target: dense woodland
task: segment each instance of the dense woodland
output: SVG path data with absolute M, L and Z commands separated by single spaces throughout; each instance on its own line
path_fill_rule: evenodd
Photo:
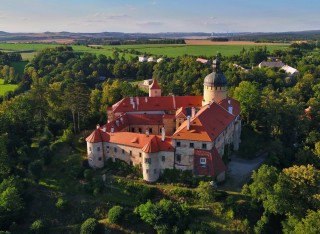
M 23 75 L 10 77 L 11 62 L 21 60 L 20 56 L 0 53 L 1 78 L 11 82 L 19 83 L 19 92 L 8 95 L 2 101 L 0 109 L 0 229 L 5 233 L 42 233 L 46 232 L 83 233 L 99 233 L 102 223 L 108 231 L 159 233 L 218 233 L 222 230 L 227 232 L 250 233 L 320 233 L 320 51 L 312 44 L 292 44 L 288 50 L 269 52 L 263 47 L 243 51 L 238 55 L 222 58 L 222 69 L 228 80 L 228 92 L 230 96 L 240 101 L 244 133 L 239 155 L 245 158 L 254 158 L 259 150 L 268 153 L 265 165 L 253 173 L 252 178 L 243 188 L 241 194 L 233 195 L 223 191 L 214 191 L 207 181 L 214 178 L 193 178 L 190 172 L 166 171 L 158 186 L 143 184 L 138 170 L 120 162 L 111 163 L 102 172 L 89 169 L 85 159 L 85 138 L 97 123 L 106 123 L 106 108 L 125 97 L 148 95 L 134 81 L 152 78 L 157 79 L 163 90 L 163 95 L 202 95 L 204 77 L 211 72 L 211 66 L 196 62 L 196 57 L 186 55 L 172 59 L 168 58 L 159 63 L 140 63 L 135 59 L 126 60 L 115 51 L 112 58 L 100 55 L 74 53 L 71 47 L 66 46 L 42 50 L 26 67 Z M 277 68 L 258 68 L 257 64 L 269 57 L 277 58 L 299 70 L 299 74 L 292 77 Z M 211 219 L 225 221 L 228 227 L 212 224 Z M 52 182 L 55 175 L 57 182 L 64 175 L 64 183 Z M 102 173 L 107 173 L 107 179 L 101 179 Z

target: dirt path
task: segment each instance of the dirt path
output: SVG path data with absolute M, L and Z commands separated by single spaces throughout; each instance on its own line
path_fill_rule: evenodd
M 265 153 L 260 156 L 252 160 L 248 160 L 236 157 L 237 156 L 232 156 L 231 160 L 228 165 L 228 169 L 226 178 L 226 182 L 222 185 L 218 188 L 221 189 L 233 191 L 237 192 L 241 191 L 242 186 L 247 182 L 251 175 L 253 171 L 260 167 L 260 166 L 266 159 L 267 154 Z

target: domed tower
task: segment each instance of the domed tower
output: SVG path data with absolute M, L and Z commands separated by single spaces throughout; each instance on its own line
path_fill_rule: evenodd
M 213 100 L 218 103 L 226 98 L 227 92 L 226 87 L 227 83 L 227 79 L 226 78 L 220 71 L 220 61 L 217 57 L 217 59 L 213 60 L 213 72 L 206 76 L 204 80 L 204 88 L 203 99 L 202 104 L 203 106 L 208 104 Z

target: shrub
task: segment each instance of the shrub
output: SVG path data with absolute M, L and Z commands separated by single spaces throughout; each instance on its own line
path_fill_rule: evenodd
M 56 208 L 58 208 L 60 210 L 64 210 L 66 209 L 68 205 L 68 201 L 66 199 L 60 198 L 59 198 L 56 203 Z
M 29 170 L 31 173 L 35 178 L 37 180 L 41 177 L 42 169 L 42 164 L 40 160 L 37 160 L 29 164 Z
M 31 233 L 39 234 L 41 233 L 45 233 L 45 227 L 44 222 L 40 219 L 39 219 L 35 221 L 31 224 L 30 229 Z
M 109 210 L 108 215 L 108 219 L 110 223 L 114 223 L 117 224 L 121 223 L 121 222 L 123 218 L 124 212 L 122 207 L 120 206 L 114 206 Z
M 97 220 L 94 218 L 89 218 L 83 222 L 81 226 L 80 234 L 89 234 L 98 233 L 98 228 L 99 226 Z

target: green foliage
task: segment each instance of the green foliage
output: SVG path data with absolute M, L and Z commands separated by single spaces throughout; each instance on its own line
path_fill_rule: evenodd
M 39 219 L 35 221 L 31 224 L 30 228 L 30 232 L 35 234 L 39 234 L 46 233 L 46 227 L 44 223 L 41 219 Z
M 4 178 L 5 177 L 9 174 L 10 170 L 10 163 L 7 150 L 8 138 L 8 134 L 4 134 L 0 136 L 0 178 Z
M 124 209 L 120 206 L 113 206 L 108 212 L 108 219 L 110 223 L 120 224 L 123 219 L 124 213 Z
M 204 206 L 210 202 L 214 199 L 214 193 L 215 193 L 213 185 L 212 185 L 208 182 L 201 181 L 199 184 L 198 189 L 197 187 L 198 192 L 198 196 L 202 204 L 202 206 Z
M 58 198 L 58 199 L 55 205 L 56 205 L 56 208 L 60 210 L 66 210 L 68 206 L 69 203 L 68 200 L 67 200 L 64 198 Z
M 67 129 L 63 131 L 63 134 L 60 139 L 61 141 L 67 143 L 71 143 L 73 140 L 74 135 L 72 131 L 69 129 Z
M 284 230 L 283 230 L 285 234 L 289 233 L 298 234 L 305 233 L 312 234 L 316 234 L 320 232 L 320 221 L 319 223 L 320 217 L 320 210 L 316 211 L 308 211 L 308 212 L 305 218 L 301 219 L 300 221 L 291 216 L 290 215 L 287 221 L 283 223 L 284 227 Z
M 187 223 L 189 218 L 189 214 L 190 214 L 188 206 L 185 204 L 181 204 L 173 202 L 169 200 L 162 199 L 159 203 L 152 203 L 149 201 L 146 203 L 139 206 L 135 208 L 135 213 L 140 215 L 141 219 L 155 228 L 160 227 L 164 228 L 164 225 L 170 229 L 176 226 L 180 232 L 187 228 Z
M 89 218 L 83 222 L 81 226 L 80 234 L 92 234 L 99 233 L 99 225 L 96 219 L 94 218 Z
M 30 172 L 34 177 L 37 180 L 39 180 L 41 176 L 43 168 L 42 166 L 42 162 L 39 160 L 37 160 L 35 161 L 31 163 L 30 163 L 28 168 Z

